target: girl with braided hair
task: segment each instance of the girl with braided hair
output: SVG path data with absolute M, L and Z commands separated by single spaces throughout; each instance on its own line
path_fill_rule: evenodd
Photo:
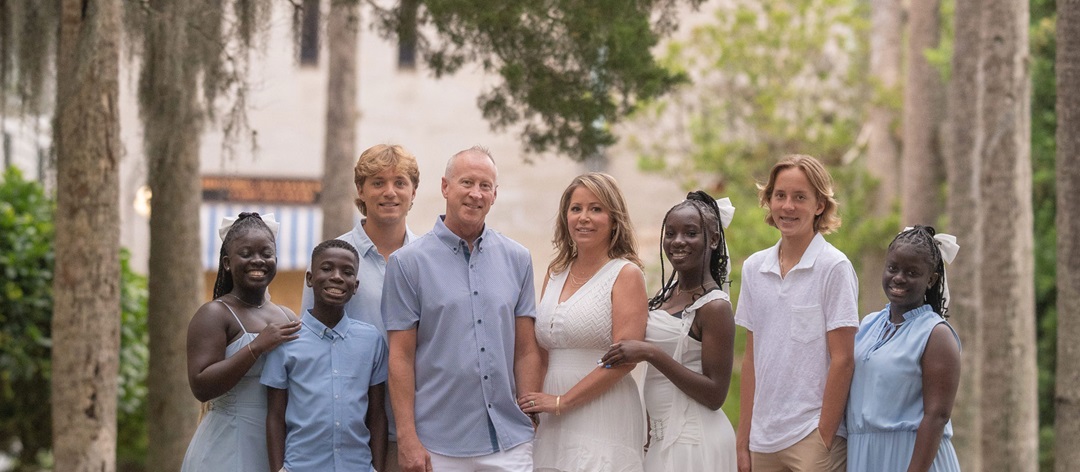
M 267 394 L 259 379 L 264 363 L 263 355 L 284 342 L 297 338 L 300 323 L 288 308 L 274 304 L 266 298 L 266 289 L 276 274 L 276 247 L 274 231 L 259 214 L 244 212 L 218 231 L 223 240 L 213 300 L 205 304 L 194 314 L 188 329 L 187 352 L 189 385 L 195 397 L 206 404 L 206 411 L 186 451 L 181 471 L 216 472 L 263 472 L 269 470 L 265 425 Z
M 727 278 L 729 261 L 723 232 L 734 211 L 727 199 L 721 200 L 724 211 L 704 190 L 687 194 L 687 199 L 670 209 L 663 220 L 661 250 L 672 265 L 673 273 L 649 303 L 650 312 L 644 341 L 625 340 L 614 344 L 602 359 L 605 365 L 615 366 L 641 362 L 649 362 L 645 379 L 644 394 L 650 425 L 649 447 L 645 459 L 645 472 L 704 471 L 734 472 L 736 468 L 735 431 L 721 408 L 727 396 L 732 370 L 735 325 L 729 297 L 721 288 Z
M 889 246 L 881 284 L 890 303 L 882 310 L 865 317 L 856 336 L 855 352 L 856 360 L 846 417 L 848 432 L 848 468 L 854 471 L 911 472 L 951 472 L 960 470 L 955 451 L 951 443 L 952 429 L 949 419 L 959 383 L 960 369 L 960 340 L 945 318 L 947 299 L 944 263 L 951 261 L 956 249 L 955 239 L 948 235 L 936 235 L 933 227 L 917 226 L 900 233 Z

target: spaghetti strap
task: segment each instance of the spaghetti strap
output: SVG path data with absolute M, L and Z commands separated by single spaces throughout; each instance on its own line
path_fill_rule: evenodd
M 294 321 L 284 310 L 280 305 L 274 305 L 277 306 L 286 319 L 286 321 L 290 322 Z
M 237 321 L 241 328 L 244 333 L 249 333 L 246 328 L 232 309 L 227 303 L 220 299 L 214 300 L 222 303 L 228 310 L 232 315 L 236 321 Z

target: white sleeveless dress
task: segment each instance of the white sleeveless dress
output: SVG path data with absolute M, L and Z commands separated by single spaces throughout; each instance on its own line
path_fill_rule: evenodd
M 542 415 L 534 446 L 534 466 L 537 471 L 593 472 L 643 471 L 644 415 L 639 390 L 632 376 L 627 374 L 608 390 L 587 404 L 557 416 L 550 414 Z M 602 368 L 596 363 L 607 351 L 612 342 L 612 287 L 622 267 L 630 261 L 615 259 L 605 265 L 575 293 L 562 304 L 558 300 L 568 273 L 552 274 L 539 306 L 535 329 L 537 341 L 548 353 L 548 364 L 543 391 L 555 395 L 564 394 L 595 368 Z
M 209 410 L 202 419 L 188 447 L 182 465 L 181 472 L 265 472 L 269 470 L 265 423 L 267 408 L 266 388 L 260 382 L 260 377 L 265 361 L 265 356 L 261 356 L 238 383 L 226 393 L 209 401 Z M 258 333 L 248 332 L 231 308 L 225 305 L 244 331 L 241 336 L 226 346 L 226 357 L 237 355 L 250 355 L 245 347 L 257 337 Z
M 645 375 L 644 393 L 650 426 L 650 446 L 645 459 L 645 471 L 650 472 L 701 471 L 720 472 L 733 472 L 737 470 L 736 460 L 735 433 L 729 420 L 722 410 L 713 411 L 691 398 L 679 389 L 657 369 L 649 366 Z M 688 335 L 697 311 L 702 306 L 716 299 L 729 300 L 728 295 L 718 288 L 706 293 L 684 310 L 681 319 L 661 310 L 650 311 L 645 340 L 655 345 L 688 369 L 698 373 L 702 373 L 702 344 Z

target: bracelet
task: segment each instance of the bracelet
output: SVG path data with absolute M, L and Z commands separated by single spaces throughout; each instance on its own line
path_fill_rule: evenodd
M 555 415 L 558 416 L 560 415 L 560 409 L 561 395 L 560 395 L 556 397 L 555 408 Z
M 254 353 L 250 343 L 246 345 L 248 346 L 249 352 L 252 356 L 255 361 L 259 360 L 258 359 L 258 356 Z

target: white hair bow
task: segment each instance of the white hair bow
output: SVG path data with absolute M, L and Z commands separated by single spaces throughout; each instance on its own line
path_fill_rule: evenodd
M 945 263 L 951 264 L 955 258 L 960 248 L 957 242 L 957 239 L 954 235 L 939 233 L 933 236 L 935 243 L 938 248 Z M 906 232 L 914 229 L 914 227 L 905 227 L 902 232 Z
M 277 222 L 273 213 L 259 216 L 271 231 L 276 240 L 279 231 L 280 223 Z M 238 217 L 223 217 L 218 232 L 220 238 L 223 242 L 228 232 L 238 219 Z
M 716 199 L 716 203 L 718 207 L 720 220 L 721 224 L 724 229 L 727 229 L 733 218 L 735 212 L 735 208 L 731 203 L 730 198 L 725 197 L 720 199 Z

